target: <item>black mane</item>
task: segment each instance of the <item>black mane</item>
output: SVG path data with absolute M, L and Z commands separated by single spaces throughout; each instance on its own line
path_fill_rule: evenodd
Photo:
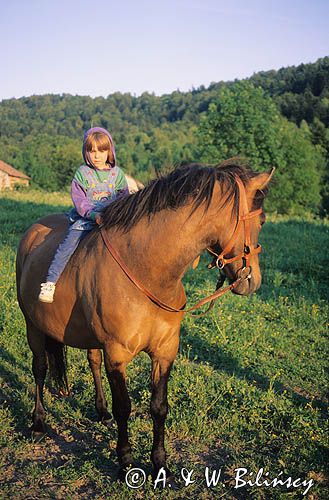
M 127 231 L 137 223 L 145 215 L 150 218 L 155 213 L 165 209 L 175 210 L 192 202 L 192 213 L 205 201 L 205 211 L 209 206 L 216 179 L 225 187 L 225 204 L 234 197 L 234 213 L 237 213 L 239 204 L 239 192 L 234 176 L 239 176 L 244 184 L 251 178 L 257 175 L 246 164 L 241 164 L 239 159 L 233 158 L 215 166 L 209 166 L 195 163 L 179 166 L 167 175 L 151 181 L 146 187 L 137 192 L 117 200 L 110 204 L 103 213 L 103 224 L 104 228 L 117 227 Z M 255 203 L 260 206 L 264 197 L 263 193 Z

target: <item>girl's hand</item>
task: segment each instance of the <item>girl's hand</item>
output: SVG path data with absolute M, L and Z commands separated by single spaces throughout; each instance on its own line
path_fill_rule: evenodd
M 97 225 L 101 225 L 102 221 L 102 218 L 100 214 L 96 214 L 95 219 L 95 221 Z

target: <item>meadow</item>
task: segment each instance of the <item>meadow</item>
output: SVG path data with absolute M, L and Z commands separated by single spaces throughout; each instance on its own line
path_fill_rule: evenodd
M 222 297 L 208 316 L 201 318 L 186 317 L 182 325 L 180 350 L 169 382 L 169 414 L 166 427 L 168 463 L 181 485 L 176 491 L 154 487 L 149 478 L 140 489 L 132 489 L 116 480 L 116 429 L 106 427 L 97 421 L 94 405 L 94 390 L 85 352 L 68 348 L 69 377 L 72 393 L 64 399 L 45 388 L 45 400 L 49 433 L 41 442 L 32 442 L 30 432 L 34 385 L 31 368 L 31 353 L 26 341 L 24 320 L 17 303 L 15 285 L 15 255 L 18 242 L 26 228 L 36 219 L 51 212 L 65 211 L 70 203 L 68 194 L 28 190 L 0 193 L 0 400 L 1 444 L 0 499 L 40 499 L 47 498 L 86 499 L 157 498 L 176 499 L 245 498 L 268 499 L 299 498 L 325 499 L 329 497 L 326 485 L 327 421 L 326 372 L 328 356 L 327 330 L 328 324 L 328 271 L 329 223 L 323 220 L 270 217 L 262 230 L 260 241 L 264 249 L 261 259 L 263 282 L 261 289 L 253 296 L 244 298 L 230 294 Z M 128 368 L 128 385 L 132 402 L 130 434 L 137 466 L 145 470 L 147 477 L 151 471 L 150 459 L 152 424 L 149 414 L 150 363 L 147 355 L 141 353 Z M 190 305 L 213 291 L 216 283 L 216 272 L 205 269 L 209 258 L 204 255 L 196 271 L 189 271 L 184 282 Z M 264 468 L 263 482 L 278 477 L 310 482 L 311 486 L 304 497 L 305 486 L 283 487 L 243 485 L 237 489 L 235 479 L 238 467 L 248 469 L 244 479 L 254 481 L 258 470 Z M 207 486 L 205 476 L 207 466 L 210 473 L 222 470 L 218 485 Z M 193 484 L 185 486 L 180 474 L 183 468 L 192 471 Z M 104 372 L 104 383 L 109 404 L 112 400 Z

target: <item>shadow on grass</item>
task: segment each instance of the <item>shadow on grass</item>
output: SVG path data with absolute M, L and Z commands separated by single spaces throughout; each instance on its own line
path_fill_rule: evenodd
M 0 367 L 0 377 L 3 381 L 0 390 L 0 405 L 8 409 L 12 416 L 16 432 L 22 433 L 23 437 L 29 437 L 30 433 L 28 429 L 29 424 L 28 419 L 32 412 L 32 407 L 28 408 L 21 400 L 20 394 L 26 391 L 26 384 L 20 380 L 19 373 L 26 373 L 26 366 L 19 365 L 14 357 L 4 349 L 0 347 L 0 356 L 1 360 Z M 4 362 L 12 367 L 11 369 L 4 366 Z
M 237 359 L 226 352 L 218 348 L 218 346 L 213 346 L 196 334 L 192 334 L 184 325 L 181 330 L 181 351 L 190 350 L 190 355 L 192 359 L 195 355 L 195 363 L 201 363 L 208 362 L 216 371 L 222 371 L 231 376 L 234 376 L 251 383 L 255 383 L 258 388 L 265 392 L 271 388 L 276 392 L 282 393 L 285 391 L 289 394 L 294 404 L 298 406 L 310 403 L 315 407 L 319 408 L 326 415 L 327 407 L 326 403 L 319 399 L 309 398 L 292 390 L 292 389 L 277 381 L 272 382 L 266 377 L 258 373 L 250 367 L 241 367 Z
M 276 301 L 280 296 L 303 297 L 307 300 L 314 302 L 328 298 L 328 291 L 329 287 L 328 272 L 329 264 L 327 248 L 329 247 L 329 226 L 322 222 L 313 222 L 291 220 L 283 222 L 266 222 L 261 234 L 261 242 L 264 249 L 261 261 L 263 284 L 256 294 L 264 303 L 269 300 Z M 277 381 L 272 384 L 270 380 L 249 367 L 241 367 L 236 358 L 212 345 L 197 335 L 192 333 L 183 326 L 181 338 L 181 350 L 187 350 L 187 344 L 191 345 L 191 356 L 197 355 L 197 362 L 208 362 L 217 370 L 222 370 L 229 374 L 254 383 L 262 390 L 267 391 L 271 387 L 276 391 L 280 392 L 287 391 L 295 405 L 304 405 L 309 402 L 323 412 L 326 412 L 326 404 L 320 399 L 314 399 L 297 392 Z M 189 274 L 188 282 L 193 283 L 194 289 L 201 288 L 206 278 L 207 271 L 202 270 L 196 284 L 195 281 L 195 274 Z M 203 264 L 207 260 L 203 258 Z
M 46 414 L 47 436 L 37 445 L 40 455 L 40 446 L 45 450 L 41 458 L 45 460 L 45 452 L 47 455 L 46 460 L 47 464 L 56 467 L 63 467 L 67 461 L 73 460 L 80 467 L 86 461 L 91 460 L 96 468 L 103 474 L 110 474 L 115 478 L 117 471 L 117 464 L 115 460 L 115 450 L 111 451 L 113 458 L 104 458 L 104 452 L 107 448 L 107 441 L 116 439 L 116 429 L 100 425 L 96 426 L 96 423 L 84 415 L 80 420 L 72 421 L 72 416 L 66 419 L 65 428 L 62 423 L 63 413 L 67 405 L 73 409 L 78 408 L 85 409 L 72 397 L 60 398 L 64 401 L 61 409 L 55 403 L 55 399 L 60 397 L 53 394 L 51 399 L 54 404 L 45 405 Z M 26 383 L 21 381 L 20 374 L 26 373 L 27 367 L 19 362 L 5 349 L 0 348 L 0 355 L 2 362 L 0 366 L 0 376 L 3 381 L 0 390 L 0 405 L 8 410 L 11 417 L 13 428 L 16 434 L 30 441 L 30 446 L 26 452 L 27 456 L 24 460 L 24 453 L 20 461 L 20 468 L 25 468 L 29 463 L 41 461 L 38 453 L 33 451 L 36 446 L 33 442 L 31 433 L 32 427 L 33 393 L 30 394 L 30 405 L 23 404 L 20 394 L 26 393 Z M 49 423 L 51 419 L 57 423 L 53 425 Z M 33 377 L 31 368 L 31 378 Z M 47 383 L 45 387 L 49 389 Z

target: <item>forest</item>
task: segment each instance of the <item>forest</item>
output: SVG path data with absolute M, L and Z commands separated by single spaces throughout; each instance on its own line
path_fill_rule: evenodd
M 176 91 L 160 97 L 146 92 L 139 96 L 117 93 L 102 97 L 74 96 L 69 94 L 32 96 L 0 101 L 0 159 L 29 175 L 33 186 L 52 191 L 66 190 L 75 171 L 82 161 L 81 148 L 83 132 L 92 126 L 103 126 L 112 133 L 116 147 L 118 163 L 124 170 L 144 183 L 169 167 L 192 161 L 216 164 L 232 156 L 238 156 L 249 163 L 252 168 L 261 171 L 276 166 L 275 180 L 266 210 L 282 214 L 305 215 L 326 215 L 329 211 L 328 167 L 329 161 L 329 56 L 312 63 L 256 73 L 249 79 L 212 83 L 207 87 L 192 88 L 189 92 Z

